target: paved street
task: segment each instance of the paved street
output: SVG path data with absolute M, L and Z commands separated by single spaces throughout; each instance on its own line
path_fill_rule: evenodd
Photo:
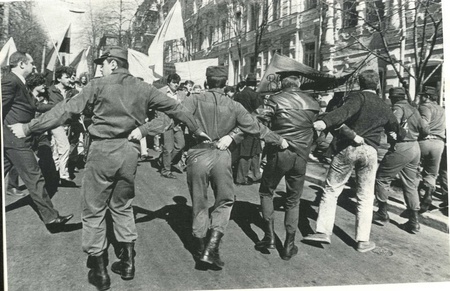
M 236 201 L 231 220 L 221 246 L 221 255 L 226 265 L 222 271 L 197 270 L 190 251 L 192 244 L 190 237 L 190 200 L 186 184 L 185 174 L 177 174 L 178 180 L 163 180 L 149 162 L 142 162 L 138 168 L 136 187 L 135 211 L 139 238 L 136 244 L 136 278 L 131 281 L 124 281 L 111 272 L 112 290 L 173 290 L 300 287 L 368 284 L 432 282 L 450 281 L 449 238 L 447 233 L 423 225 L 419 234 L 413 235 L 406 233 L 397 226 L 407 220 L 393 213 L 391 223 L 384 227 L 372 226 L 372 238 L 378 246 L 374 251 L 363 254 L 354 251 L 354 203 L 351 197 L 351 191 L 347 191 L 340 199 L 332 243 L 323 247 L 301 243 L 302 238 L 313 230 L 317 213 L 317 194 L 321 192 L 319 187 L 307 182 L 301 204 L 299 230 L 296 240 L 299 250 L 298 255 L 289 261 L 281 260 L 279 250 L 284 239 L 282 201 L 284 186 L 280 186 L 275 202 L 277 207 L 275 229 L 279 236 L 278 249 L 266 255 L 254 250 L 254 243 L 263 236 L 258 210 L 258 185 L 236 187 Z M 75 213 L 75 216 L 61 233 L 50 234 L 28 203 L 28 197 L 17 201 L 10 196 L 6 197 L 6 218 L 8 285 L 10 290 L 96 290 L 87 281 L 86 255 L 81 251 L 81 205 L 79 188 L 61 188 L 52 200 L 61 214 Z M 110 264 L 115 261 L 114 250 L 110 247 L 109 252 Z M 76 184 L 81 186 L 82 170 L 77 175 Z

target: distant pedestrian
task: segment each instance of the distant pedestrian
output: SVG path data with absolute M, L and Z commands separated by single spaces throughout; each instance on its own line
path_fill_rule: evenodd
M 379 82 L 378 72 L 367 70 L 359 74 L 359 84 L 361 91 L 350 94 L 343 105 L 324 116 L 322 120 L 316 121 L 313 126 L 319 131 L 329 128 L 345 125 L 353 131 L 352 135 L 338 135 L 336 143 L 336 153 L 332 160 L 327 176 L 323 195 L 320 202 L 318 216 L 316 224 L 316 233 L 307 236 L 303 240 L 325 243 L 330 243 L 330 237 L 333 231 L 337 204 L 337 200 L 354 169 L 356 173 L 356 195 L 357 199 L 356 206 L 356 239 L 357 243 L 356 250 L 360 252 L 366 252 L 375 248 L 375 243 L 370 240 L 370 236 L 374 196 L 374 185 L 377 166 L 377 149 L 380 143 L 382 131 L 399 133 L 399 124 L 390 109 L 376 93 Z

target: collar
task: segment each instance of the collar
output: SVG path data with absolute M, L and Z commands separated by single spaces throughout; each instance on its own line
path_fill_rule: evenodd
M 16 75 L 22 82 L 25 86 L 26 85 L 26 81 L 24 77 L 23 76 L 16 73 L 17 72 L 12 71 L 12 73 Z

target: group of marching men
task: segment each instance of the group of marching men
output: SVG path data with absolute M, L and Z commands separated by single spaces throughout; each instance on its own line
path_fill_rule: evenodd
M 377 94 L 379 79 L 378 73 L 369 69 L 359 74 L 360 91 L 351 93 L 341 101 L 341 106 L 319 118 L 320 104 L 308 94 L 300 90 L 300 80 L 296 72 L 278 72 L 281 83 L 281 91 L 268 97 L 263 104 L 251 110 L 225 93 L 228 71 L 224 66 L 209 66 L 206 71 L 207 89 L 202 92 L 193 92 L 181 102 L 167 96 L 168 91 L 163 92 L 131 75 L 128 70 L 127 51 L 119 47 L 110 47 L 94 62 L 100 66 L 103 77 L 92 80 L 70 99 L 66 96 L 49 110 L 36 117 L 40 105 L 35 102 L 40 85 L 32 88 L 26 79 L 35 69 L 32 58 L 28 53 L 16 52 L 10 58 L 11 72 L 2 78 L 3 120 L 5 167 L 5 175 L 14 167 L 28 189 L 42 219 L 51 232 L 60 230 L 74 215 L 62 216 L 54 209 L 41 171 L 34 155 L 33 140 L 44 132 L 55 129 L 82 114 L 91 118 L 87 129 L 90 141 L 81 189 L 82 199 L 82 248 L 87 253 L 88 281 L 100 290 L 108 290 L 111 284 L 107 269 L 108 258 L 105 215 L 108 209 L 111 214 L 115 236 L 120 245 L 119 260 L 112 264 L 111 270 L 125 279 L 133 279 L 135 275 L 135 243 L 137 235 L 132 206 L 135 191 L 134 182 L 141 148 L 140 141 L 147 136 L 156 136 L 182 123 L 192 136 L 186 158 L 187 183 L 192 202 L 192 233 L 195 246 L 192 252 L 197 265 L 220 270 L 224 265 L 219 253 L 219 246 L 228 224 L 235 197 L 231 154 L 229 147 L 246 139 L 258 142 L 264 139 L 266 160 L 259 187 L 264 236 L 255 246 L 259 250 L 275 248 L 274 212 L 273 198 L 277 187 L 282 178 L 286 180 L 285 217 L 284 222 L 286 234 L 281 256 L 282 260 L 290 260 L 299 251 L 294 241 L 299 219 L 299 204 L 303 189 L 308 158 L 316 131 L 328 131 L 334 134 L 334 151 L 319 208 L 315 232 L 302 239 L 329 244 L 335 218 L 337 200 L 353 171 L 356 171 L 356 251 L 368 252 L 376 247 L 370 236 L 372 222 L 383 224 L 390 220 L 387 212 L 388 190 L 390 183 L 398 174 L 401 178 L 410 219 L 401 227 L 412 233 L 419 232 L 418 211 L 426 211 L 431 203 L 445 140 L 445 112 L 438 104 L 434 88 L 426 88 L 419 93 L 421 102 L 418 108 L 408 102 L 404 88 L 392 88 L 389 92 L 392 108 Z M 392 147 L 378 165 L 377 152 L 384 131 Z M 423 161 L 423 186 L 425 194 L 421 199 L 418 190 L 418 168 L 421 156 Z M 210 212 L 207 191 L 209 183 L 213 190 L 215 202 Z M 148 119 L 149 109 L 164 113 L 153 119 Z M 61 83 L 73 75 L 64 74 L 56 80 Z M 374 198 L 378 201 L 378 210 L 373 213 Z M 253 163 L 248 158 L 242 163 L 246 166 Z M 248 175 L 248 167 L 242 172 Z

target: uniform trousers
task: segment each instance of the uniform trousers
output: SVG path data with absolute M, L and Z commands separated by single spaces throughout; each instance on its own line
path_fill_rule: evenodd
M 402 182 L 402 187 L 405 201 L 408 209 L 413 210 L 420 210 L 420 205 L 419 196 L 417 191 L 419 179 L 418 179 L 420 156 L 420 149 L 419 144 L 416 140 L 411 142 L 401 142 L 396 144 L 394 151 L 389 150 L 384 157 L 378 169 L 377 174 L 375 191 L 377 200 L 381 202 L 387 202 L 389 196 L 390 184 L 394 180 L 398 174 Z
M 93 140 L 90 146 L 81 188 L 82 196 L 82 246 L 84 251 L 90 255 L 100 255 L 107 248 L 106 227 L 105 215 L 108 208 L 112 216 L 114 233 L 118 242 L 134 242 L 137 238 L 137 233 L 133 213 L 132 204 L 135 193 L 134 184 L 137 168 L 138 156 L 140 147 L 138 143 L 129 142 L 126 138 Z
M 373 212 L 374 188 L 375 177 L 377 168 L 377 151 L 374 147 L 367 145 L 349 146 L 341 151 L 333 157 L 330 168 L 327 175 L 324 191 L 319 207 L 318 217 L 316 225 L 316 232 L 323 233 L 331 236 L 334 224 L 338 198 L 342 192 L 344 187 L 351 175 L 353 168 L 355 169 L 357 186 L 356 191 L 356 213 L 355 234 L 357 241 L 369 241 L 370 235 Z
M 223 151 L 216 148 L 214 143 L 208 144 L 200 144 L 200 148 L 190 148 L 187 154 L 187 182 L 192 201 L 193 213 L 193 236 L 199 238 L 205 237 L 209 228 L 224 233 L 228 224 L 234 200 L 234 185 L 232 176 L 231 161 L 231 154 L 229 150 Z M 209 183 L 211 185 L 215 200 L 212 212 L 209 217 L 209 208 L 207 191 Z
M 298 227 L 299 213 L 299 205 L 301 196 L 303 192 L 307 162 L 293 151 L 287 149 L 283 151 L 269 151 L 267 155 L 267 163 L 264 170 L 261 181 L 261 185 L 259 191 L 260 195 L 263 218 L 268 221 L 273 220 L 274 216 L 273 196 L 276 189 L 282 178 L 285 177 L 286 187 L 285 220 L 284 219 L 285 228 L 288 233 L 294 233 Z
M 161 170 L 161 174 L 167 174 L 171 172 L 171 167 L 172 163 L 176 163 L 181 157 L 181 152 L 185 145 L 185 141 L 183 131 L 180 129 L 177 130 L 173 129 L 169 129 L 163 133 L 163 141 L 162 162 L 163 166 Z
M 436 180 L 438 175 L 440 163 L 445 144 L 443 140 L 437 139 L 428 139 L 419 141 L 419 143 L 421 154 L 422 168 L 423 166 L 422 178 L 425 184 L 429 186 L 434 189 L 436 185 Z
M 37 207 L 39 213 L 44 223 L 47 224 L 51 222 L 58 217 L 58 213 L 54 208 L 51 200 L 45 188 L 45 181 L 37 161 L 35 154 L 31 148 L 22 147 L 18 148 L 13 148 L 5 147 L 4 150 L 4 175 L 8 174 L 12 167 L 14 166 L 23 182 L 29 191 L 31 198 Z

